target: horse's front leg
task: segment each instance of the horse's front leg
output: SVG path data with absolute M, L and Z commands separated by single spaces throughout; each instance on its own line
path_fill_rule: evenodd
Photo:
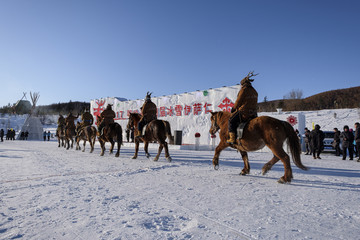
M 90 146 L 91 148 L 90 153 L 92 153 L 94 149 L 95 137 L 93 141 L 89 136 L 88 142 L 89 140 Z
M 103 156 L 105 151 L 105 145 L 104 147 L 105 143 L 105 142 L 99 139 L 99 142 L 101 147 L 101 151 L 100 156 Z
M 244 163 L 244 167 L 241 172 L 240 175 L 245 175 L 250 173 L 250 167 L 248 159 L 248 155 L 247 152 L 241 151 L 240 152 L 240 153 L 242 157 Z
M 84 138 L 83 148 L 82 152 L 85 152 L 86 140 Z
M 132 159 L 136 159 L 138 155 L 139 147 L 139 140 L 137 139 L 135 139 L 135 152 L 133 157 L 132 158 Z
M 148 141 L 144 141 L 144 150 L 147 158 L 150 158 L 150 155 L 148 151 L 149 142 Z M 156 161 L 155 158 L 154 161 Z
M 220 141 L 219 145 L 216 147 L 213 159 L 213 165 L 215 170 L 218 170 L 219 166 L 219 160 L 220 152 L 229 146 L 229 144 L 224 141 Z
M 60 138 L 58 138 L 58 147 L 60 147 Z
M 66 140 L 66 144 L 64 145 L 68 146 L 66 148 L 68 151 L 70 147 L 70 139 L 67 138 Z
M 114 153 L 113 152 L 114 147 L 115 143 L 113 139 L 110 139 L 111 146 L 110 149 L 110 154 Z
M 273 158 L 262 167 L 262 174 L 265 175 L 270 169 L 271 171 L 272 166 L 277 163 L 280 159 L 274 155 Z

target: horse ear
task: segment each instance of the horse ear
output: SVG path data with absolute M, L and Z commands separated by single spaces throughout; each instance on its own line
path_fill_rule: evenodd
M 210 112 L 213 117 L 216 113 L 217 112 Z

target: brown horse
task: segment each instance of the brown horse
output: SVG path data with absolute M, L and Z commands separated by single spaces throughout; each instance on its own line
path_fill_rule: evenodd
M 103 134 L 100 138 L 100 133 L 98 130 L 98 139 L 101 146 L 101 152 L 100 156 L 103 156 L 105 151 L 105 143 L 107 142 L 111 142 L 110 153 L 112 155 L 114 147 L 116 141 L 117 145 L 117 151 L 115 155 L 115 157 L 119 157 L 120 153 L 120 149 L 122 144 L 122 130 L 121 126 L 117 123 L 112 123 L 109 125 L 104 127 L 103 130 Z M 102 120 L 101 116 L 97 116 L 97 120 L 96 125 L 99 126 Z
M 58 139 L 58 147 L 63 146 L 63 147 L 65 146 L 64 141 L 65 143 L 65 126 L 66 125 L 62 124 L 60 125 L 59 125 L 56 131 L 56 135 Z
M 77 132 L 76 139 L 76 150 L 81 150 L 80 144 L 79 144 L 82 139 L 83 141 L 83 148 L 82 152 L 86 151 L 85 150 L 86 141 L 89 141 L 90 145 L 91 148 L 90 153 L 92 153 L 94 149 L 95 139 L 96 141 L 97 129 L 93 126 L 88 126 L 82 127 L 82 126 L 79 122 L 76 126 L 76 134 Z
M 169 122 L 161 120 L 154 120 L 146 125 L 144 137 L 140 139 L 144 142 L 144 150 L 148 159 L 150 155 L 148 152 L 148 146 L 150 141 L 157 141 L 160 145 L 157 154 L 153 161 L 158 161 L 158 160 L 163 148 L 165 148 L 165 157 L 170 163 L 172 159 L 169 154 L 167 142 L 164 140 L 168 137 L 171 145 L 173 142 L 173 137 L 171 134 L 171 130 Z M 133 126 L 136 133 L 138 130 L 138 123 L 141 119 L 141 115 L 137 113 L 130 113 L 129 120 L 127 126 L 128 130 Z M 135 153 L 132 159 L 136 159 L 138 155 L 139 146 L 140 140 L 137 138 L 135 138 Z
M 75 129 L 76 129 L 74 124 L 67 124 L 65 128 L 65 146 L 67 150 L 71 147 L 72 148 L 73 148 L 74 138 L 76 136 Z M 71 144 L 70 146 L 70 142 L 71 140 Z
M 213 112 L 211 118 L 211 123 L 210 134 L 215 134 L 220 128 L 220 144 L 216 147 L 213 159 L 213 164 L 215 169 L 218 169 L 220 152 L 226 148 L 231 147 L 239 150 L 244 162 L 244 167 L 241 172 L 241 175 L 247 175 L 250 171 L 250 165 L 249 165 L 247 152 L 262 149 L 265 145 L 272 151 L 274 155 L 272 159 L 262 167 L 262 171 L 263 175 L 269 171 L 275 163 L 281 160 L 284 166 L 285 175 L 278 180 L 279 183 L 285 183 L 290 182 L 293 177 L 290 162 L 290 158 L 283 148 L 283 144 L 287 139 L 287 143 L 290 149 L 293 160 L 296 166 L 303 170 L 308 170 L 308 168 L 303 165 L 300 158 L 301 150 L 299 140 L 293 128 L 289 123 L 267 116 L 261 116 L 253 119 L 248 122 L 244 129 L 242 138 L 237 140 L 237 144 L 231 145 L 227 143 L 228 133 L 228 121 L 231 115 L 229 112 Z

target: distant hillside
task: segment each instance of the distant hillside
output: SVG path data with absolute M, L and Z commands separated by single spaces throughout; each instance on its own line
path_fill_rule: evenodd
M 360 108 L 360 85 L 359 87 L 355 87 L 343 89 L 329 91 L 321 93 L 302 99 L 284 99 L 265 102 L 259 103 L 259 111 L 264 112 L 271 112 L 276 111 L 276 108 L 281 108 L 285 111 L 308 111 L 313 110 L 332 109 L 355 108 Z
M 71 101 L 67 103 L 50 104 L 52 105 L 39 106 L 35 109 L 39 115 L 57 114 L 61 114 L 66 115 L 70 112 L 74 114 L 81 113 L 85 110 L 83 109 L 89 109 L 90 111 L 90 103 L 86 102 L 77 102 L 79 101 L 73 102 Z

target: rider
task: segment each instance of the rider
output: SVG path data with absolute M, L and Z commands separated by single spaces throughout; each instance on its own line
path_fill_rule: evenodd
M 110 104 L 108 104 L 106 108 L 100 115 L 100 116 L 102 120 L 98 127 L 98 129 L 100 133 L 100 138 L 103 134 L 103 129 L 104 127 L 109 125 L 113 123 L 114 123 L 114 119 L 116 115 L 114 111 L 112 109 L 112 105 Z
M 65 123 L 66 123 L 65 129 L 67 129 L 71 128 L 75 129 L 75 126 L 74 121 L 79 117 L 77 116 L 73 116 L 71 111 L 65 119 Z
M 57 133 L 60 132 L 62 127 L 65 126 L 65 118 L 60 114 L 59 113 L 58 123 L 57 121 L 58 125 L 56 135 L 57 137 Z
M 153 120 L 157 119 L 157 106 L 151 100 L 151 95 L 152 93 L 147 92 L 147 93 L 144 104 L 143 105 L 141 108 L 141 111 L 142 117 L 138 124 L 138 131 L 136 137 L 142 137 L 142 130 L 145 125 L 149 123 Z
M 229 120 L 229 138 L 227 142 L 231 144 L 236 144 L 236 129 L 238 125 L 242 122 L 246 122 L 253 118 L 257 117 L 257 107 L 258 95 L 257 91 L 253 88 L 251 83 L 255 80 L 249 78 L 258 74 L 254 75 L 251 71 L 245 78 L 241 80 L 241 88 L 237 96 L 237 100 L 231 110 L 232 115 Z
M 81 126 L 82 128 L 87 126 L 91 126 L 93 123 L 94 119 L 92 115 L 89 111 L 88 109 L 84 109 L 86 110 L 82 113 L 81 118 L 82 121 Z

